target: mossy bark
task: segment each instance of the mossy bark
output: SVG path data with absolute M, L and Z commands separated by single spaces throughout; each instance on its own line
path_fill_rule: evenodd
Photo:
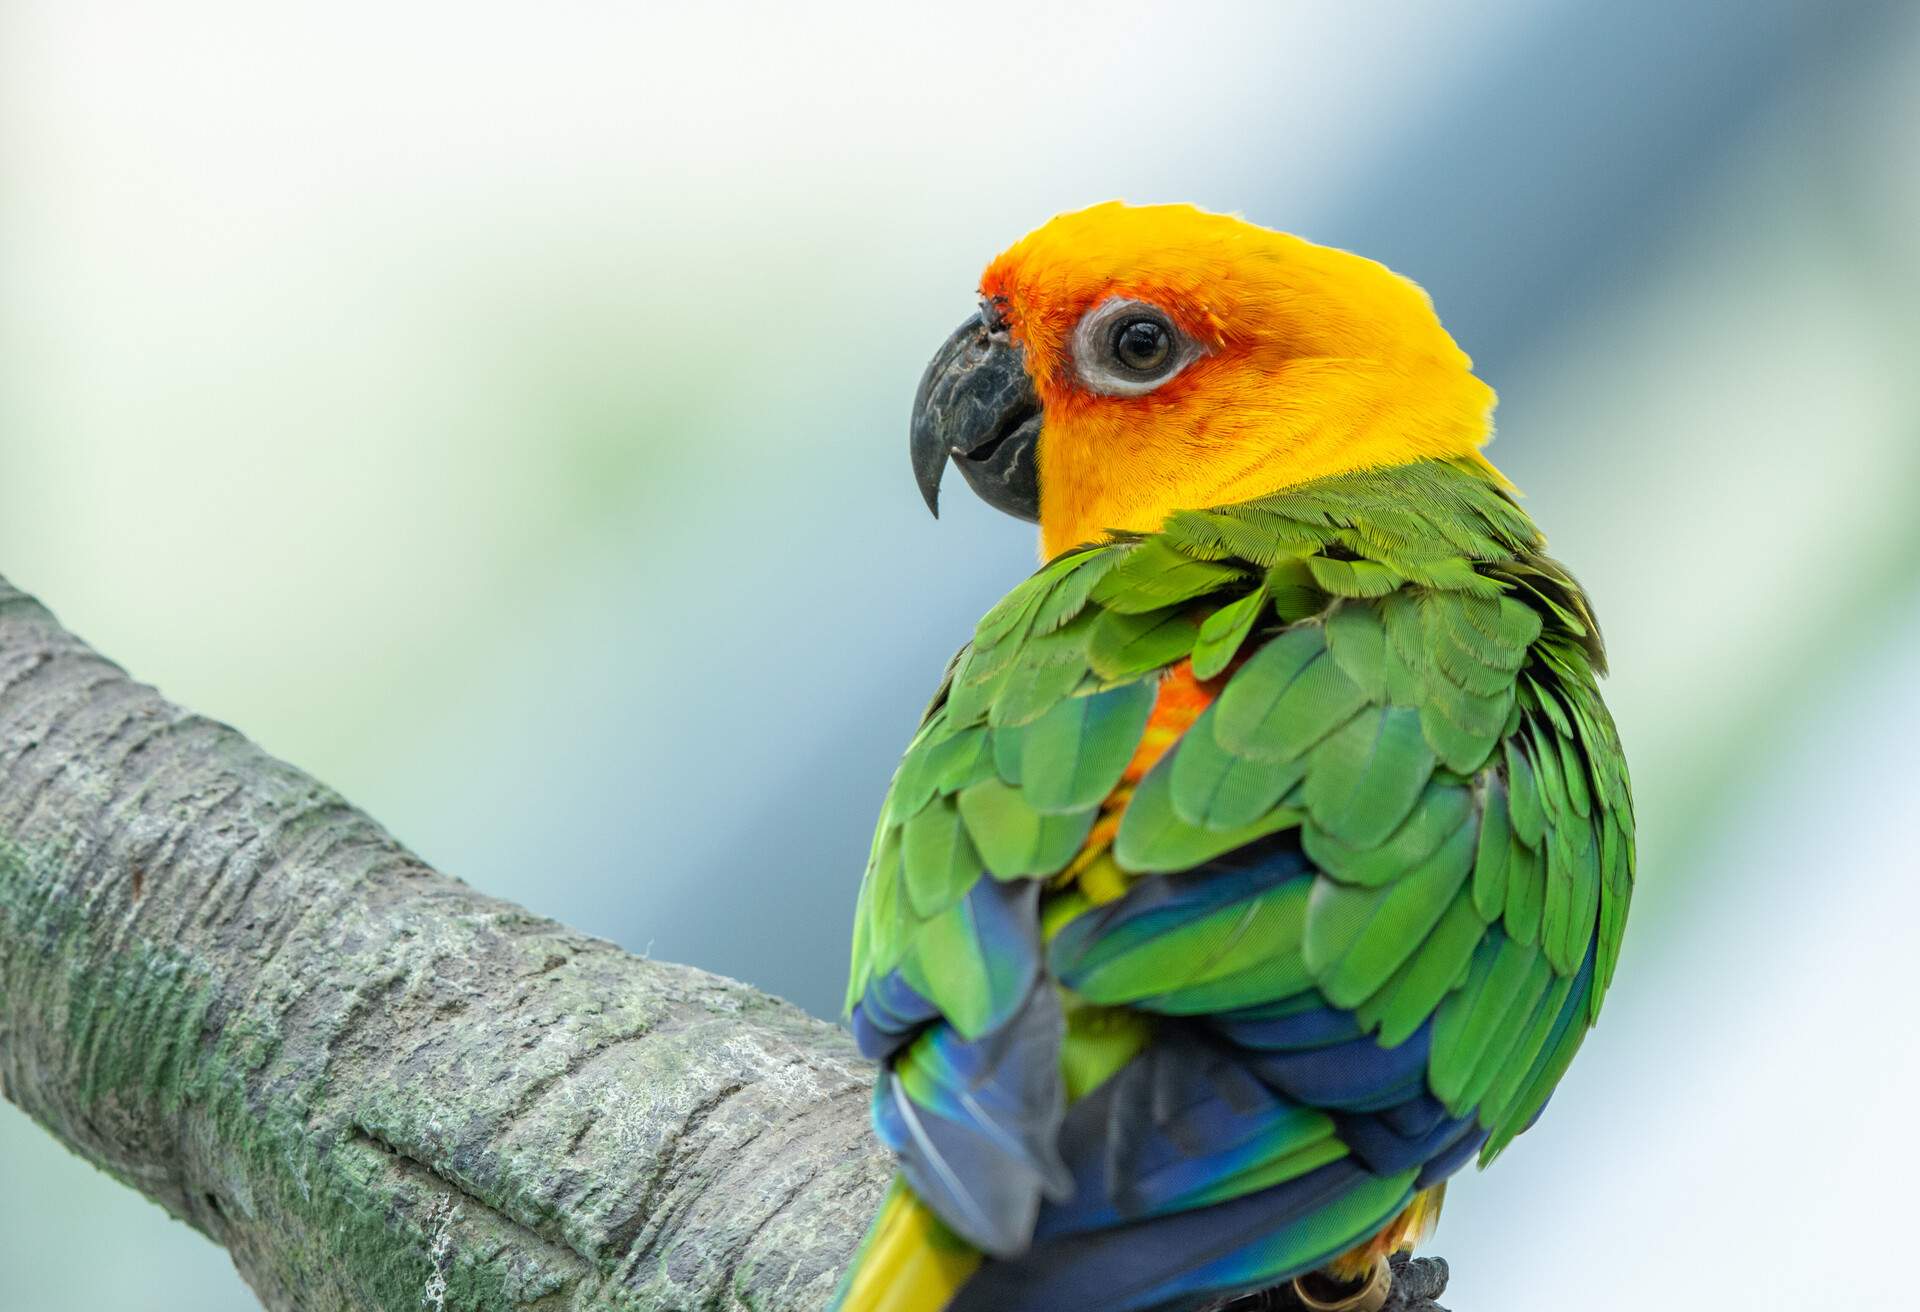
M 341 798 L 219 724 L 183 712 L 91 651 L 31 599 L 0 581 L 0 1089 L 72 1149 L 224 1245 L 265 1305 L 276 1310 L 817 1309 L 826 1299 L 878 1201 L 890 1166 L 866 1129 L 868 1070 L 842 1032 L 740 984 L 684 967 L 643 960 L 436 874 Z

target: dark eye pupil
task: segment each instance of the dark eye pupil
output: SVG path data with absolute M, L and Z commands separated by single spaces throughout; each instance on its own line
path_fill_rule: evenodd
M 1127 320 L 1117 327 L 1114 338 L 1114 353 L 1119 362 L 1131 370 L 1143 372 L 1153 370 L 1163 364 L 1171 352 L 1171 338 L 1166 326 L 1150 318 L 1139 317 Z

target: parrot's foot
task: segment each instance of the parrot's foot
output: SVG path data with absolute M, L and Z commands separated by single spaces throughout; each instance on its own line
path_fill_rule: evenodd
M 1299 1280 L 1218 1306 L 1210 1312 L 1310 1312 L 1323 1308 L 1345 1309 L 1377 1308 L 1381 1312 L 1447 1312 L 1435 1301 L 1446 1289 L 1450 1273 L 1445 1260 L 1438 1258 L 1416 1258 L 1404 1252 L 1395 1254 L 1364 1281 L 1341 1290 L 1334 1282 L 1308 1277 L 1309 1289 L 1301 1290 Z M 1341 1298 L 1354 1299 L 1370 1290 L 1377 1279 L 1384 1289 L 1381 1303 L 1343 1302 Z

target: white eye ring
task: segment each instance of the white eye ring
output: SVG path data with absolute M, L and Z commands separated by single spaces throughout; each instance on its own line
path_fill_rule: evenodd
M 1072 340 L 1073 361 L 1078 378 L 1089 390 L 1103 395 L 1133 397 L 1151 393 L 1205 353 L 1201 347 L 1178 328 L 1164 311 L 1147 303 L 1114 296 L 1090 309 L 1075 327 Z M 1120 358 L 1117 349 L 1120 335 L 1138 321 L 1150 323 L 1165 333 L 1169 345 L 1164 356 L 1147 369 L 1131 367 Z

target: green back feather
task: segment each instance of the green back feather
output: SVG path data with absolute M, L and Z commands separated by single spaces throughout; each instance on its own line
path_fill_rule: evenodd
M 1319 875 L 1171 931 L 1107 945 L 1085 975 L 1086 1001 L 1184 1014 L 1270 1004 L 1312 994 L 1352 1009 L 1391 1046 L 1434 1019 L 1430 1086 L 1456 1115 L 1473 1110 L 1491 1131 L 1489 1158 L 1528 1122 L 1568 1064 L 1611 979 L 1633 881 L 1633 818 L 1625 763 L 1597 685 L 1605 657 L 1587 601 L 1506 490 L 1474 462 L 1431 462 L 1322 480 L 1242 505 L 1175 514 L 1158 534 L 1128 535 L 1053 560 L 991 610 L 957 659 L 894 779 L 860 897 L 849 1006 L 876 976 L 899 967 L 964 1034 L 984 1033 L 1007 1014 L 987 947 L 969 929 L 963 898 L 978 878 L 1051 880 L 1073 860 L 1143 735 L 1161 673 L 1191 656 L 1197 677 L 1225 680 L 1218 698 L 1138 786 L 1119 827 L 1112 856 L 1130 878 L 1187 870 L 1263 836 L 1294 829 Z

